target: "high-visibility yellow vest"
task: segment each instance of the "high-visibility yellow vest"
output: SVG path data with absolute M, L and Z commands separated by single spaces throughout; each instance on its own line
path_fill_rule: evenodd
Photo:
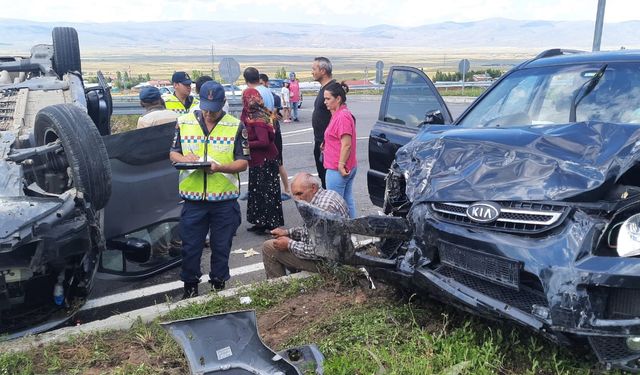
M 197 97 L 193 97 L 193 100 L 190 108 L 185 108 L 184 104 L 173 94 L 164 94 L 162 97 L 165 102 L 166 109 L 171 110 L 177 113 L 181 114 L 185 114 L 189 113 L 189 109 L 195 105 L 199 105 L 199 100 Z
M 180 131 L 180 139 L 183 156 L 192 153 L 198 156 L 201 161 L 214 161 L 220 164 L 228 164 L 234 160 L 234 145 L 240 121 L 232 116 L 227 114 L 220 120 L 209 135 L 205 135 L 194 113 L 189 113 L 178 118 L 178 124 Z M 194 170 L 181 170 L 179 178 L 179 194 L 183 199 L 192 200 L 220 201 L 238 198 L 240 191 L 239 174 L 221 173 L 208 174 L 202 169 Z

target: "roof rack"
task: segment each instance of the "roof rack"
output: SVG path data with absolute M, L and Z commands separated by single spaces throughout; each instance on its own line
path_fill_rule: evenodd
M 587 53 L 585 52 L 587 51 L 578 50 L 564 49 L 556 48 L 554 49 L 549 49 L 542 52 L 535 57 L 534 60 L 544 58 L 562 55 L 569 54 Z

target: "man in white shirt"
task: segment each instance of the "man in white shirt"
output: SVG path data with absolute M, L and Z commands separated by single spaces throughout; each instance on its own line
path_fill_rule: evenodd
M 161 96 L 159 89 L 153 86 L 146 86 L 141 89 L 139 96 L 141 106 L 145 109 L 145 114 L 138 119 L 137 129 L 166 124 L 171 123 L 175 124 L 177 122 L 178 114 L 165 108 L 165 103 Z

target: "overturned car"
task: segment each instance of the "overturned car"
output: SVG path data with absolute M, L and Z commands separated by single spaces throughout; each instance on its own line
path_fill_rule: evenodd
M 379 119 L 371 133 L 369 146 L 370 170 L 367 178 L 372 202 L 383 206 L 388 216 L 373 216 L 350 220 L 337 219 L 302 203 L 300 207 L 324 256 L 346 263 L 367 265 L 371 275 L 423 291 L 436 298 L 489 318 L 504 318 L 531 328 L 562 345 L 589 344 L 601 362 L 608 366 L 638 371 L 640 367 L 640 51 L 585 53 L 551 49 L 511 70 L 472 104 L 455 122 L 429 79 L 417 68 L 392 67 L 381 105 Z M 384 238 L 378 254 L 360 252 L 350 244 L 348 233 L 368 234 Z
M 174 125 L 110 135 L 112 101 L 109 88 L 102 74 L 98 73 L 98 85 L 86 87 L 82 75 L 77 31 L 70 27 L 53 28 L 53 45 L 40 44 L 32 47 L 30 57 L 0 57 L 0 335 L 4 338 L 47 329 L 67 320 L 81 307 L 92 289 L 96 272 L 101 271 L 112 277 L 142 277 L 179 263 L 179 254 L 147 265 L 154 241 L 162 240 L 160 233 L 151 236 L 147 233 L 159 227 L 170 237 L 179 215 L 176 172 L 166 159 Z

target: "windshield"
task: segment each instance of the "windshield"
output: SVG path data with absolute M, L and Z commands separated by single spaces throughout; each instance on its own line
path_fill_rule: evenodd
M 558 66 L 524 69 L 514 72 L 506 77 L 466 114 L 458 125 L 465 127 L 511 127 L 531 125 L 564 124 L 569 122 L 572 99 L 578 90 L 601 68 L 602 64 L 574 66 Z M 593 121 L 616 123 L 633 123 L 640 124 L 640 63 L 609 63 L 602 78 L 591 92 L 582 99 L 576 110 L 576 122 Z

